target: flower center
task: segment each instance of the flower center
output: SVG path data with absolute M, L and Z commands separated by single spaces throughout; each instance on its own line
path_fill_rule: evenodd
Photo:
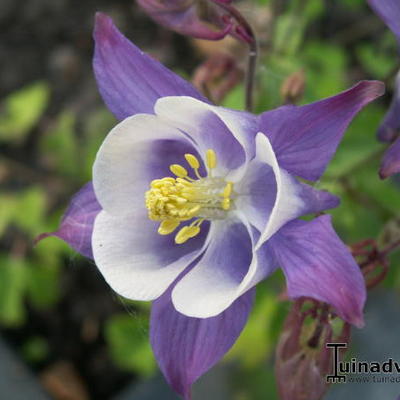
M 186 169 L 178 164 L 170 164 L 170 170 L 177 178 L 167 177 L 154 180 L 150 183 L 150 188 L 145 195 L 145 202 L 149 218 L 155 221 L 162 221 L 157 232 L 163 236 L 172 233 L 183 222 L 196 218 L 192 223 L 181 228 L 175 236 L 175 243 L 181 244 L 199 234 L 201 224 L 207 219 L 223 219 L 232 206 L 233 183 L 225 181 L 222 177 L 213 177 L 212 173 L 217 164 L 217 157 L 214 150 L 210 149 L 206 152 L 207 177 L 202 177 L 199 173 L 200 162 L 193 154 L 185 154 L 185 159 L 193 170 L 197 179 L 190 178 Z

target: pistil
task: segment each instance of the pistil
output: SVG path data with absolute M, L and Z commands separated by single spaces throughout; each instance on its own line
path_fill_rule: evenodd
M 187 169 L 179 164 L 170 164 L 170 170 L 177 178 L 167 177 L 151 181 L 150 189 L 145 193 L 146 206 L 148 210 L 148 216 L 152 220 L 161 222 L 157 232 L 162 235 L 166 235 L 175 231 L 181 223 L 196 218 L 192 223 L 181 228 L 175 236 L 175 243 L 181 244 L 194 237 L 200 233 L 200 227 L 204 220 L 219 219 L 225 218 L 227 213 L 232 208 L 233 182 L 227 182 L 221 177 L 213 177 L 212 171 L 217 167 L 217 157 L 214 150 L 210 149 L 206 153 L 207 177 L 202 177 L 199 172 L 200 163 L 196 156 L 189 154 L 185 154 L 185 159 L 194 172 L 197 179 L 189 178 Z

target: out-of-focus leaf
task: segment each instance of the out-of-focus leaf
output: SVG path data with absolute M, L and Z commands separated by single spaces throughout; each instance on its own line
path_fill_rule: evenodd
M 46 82 L 36 82 L 9 95 L 1 106 L 0 121 L 0 141 L 4 141 L 17 142 L 23 139 L 28 132 L 36 123 L 43 113 L 48 103 L 49 95 L 49 88 Z
M 324 4 L 322 1 L 318 0 L 309 0 L 309 1 L 305 3 L 304 10 L 303 12 L 308 22 L 309 22 L 317 18 L 323 14 L 325 10 Z
M 227 356 L 227 358 L 239 358 L 244 367 L 254 367 L 266 361 L 274 349 L 274 344 L 272 336 L 272 322 L 276 314 L 282 311 L 282 304 L 278 299 L 275 293 L 265 294 L 260 297 L 260 289 L 257 296 L 261 298 L 256 303 L 251 313 L 247 324 L 243 332 L 234 346 Z
M 43 308 L 50 307 L 58 301 L 60 294 L 60 284 L 59 277 L 60 279 L 59 269 L 54 267 L 54 265 L 32 265 L 29 271 L 27 285 L 27 294 L 29 299 L 36 308 Z
M 304 102 L 306 103 L 318 100 L 335 94 L 346 88 L 346 82 L 345 78 L 346 74 L 347 58 L 346 54 L 343 48 L 324 42 L 311 41 L 307 43 L 302 51 L 301 57 L 304 62 L 308 85 L 306 87 Z
M 260 113 L 282 105 L 281 87 L 286 78 L 293 73 L 301 69 L 302 65 L 297 57 L 281 56 L 272 56 L 267 58 L 267 64 L 260 67 L 258 76 L 257 89 L 258 97 L 255 112 Z
M 278 397 L 276 388 L 273 363 L 271 361 L 265 363 L 262 367 L 247 369 L 241 369 L 235 373 L 233 379 L 231 379 L 232 383 L 236 390 L 237 396 L 235 396 L 235 400 L 252 400 L 259 399 L 278 400 Z
M 80 177 L 82 161 L 80 157 L 79 147 L 77 142 L 77 138 L 75 134 L 75 128 L 76 118 L 74 114 L 68 111 L 64 111 L 58 118 L 58 121 L 55 127 L 48 131 L 43 137 L 41 141 L 41 149 L 44 157 L 47 164 L 61 174 L 73 177 L 79 177 L 79 180 L 85 180 Z
M 41 232 L 43 228 L 43 221 L 46 202 L 46 197 L 44 191 L 39 187 L 35 187 L 33 186 L 20 195 L 17 203 L 13 222 L 21 229 L 30 234 L 32 238 Z
M 117 122 L 114 117 L 109 111 L 102 108 L 90 114 L 87 119 L 84 129 L 83 147 L 84 147 L 82 154 L 83 168 L 81 172 L 82 179 L 86 181 L 90 180 L 92 176 L 92 169 L 95 157 L 101 144 L 111 129 L 115 126 Z
M 363 7 L 364 6 L 365 8 L 365 0 L 341 0 L 342 4 L 343 2 L 343 7 L 347 7 L 351 9 L 359 9 Z
M 19 258 L 14 258 L 3 255 L 0 258 L 0 323 L 6 326 L 13 327 L 21 325 L 25 319 L 25 310 L 23 302 L 25 292 L 27 276 L 27 271 L 25 261 Z
M 386 288 L 395 288 L 399 289 L 400 287 L 400 252 L 398 249 L 397 251 L 391 254 L 389 259 L 390 265 L 390 266 L 388 274 L 383 283 Z
M 303 39 L 304 32 L 305 28 L 305 23 L 304 19 L 297 15 L 286 14 L 281 16 L 280 16 L 276 22 L 276 26 L 274 34 L 274 49 L 277 53 L 282 54 L 291 55 L 295 54 L 299 47 Z
M 141 316 L 131 316 L 124 314 L 112 316 L 107 322 L 105 328 L 105 337 L 110 349 L 111 355 L 115 363 L 121 368 L 132 371 L 144 376 L 150 376 L 154 371 L 156 366 L 155 362 L 148 338 L 148 319 Z
M 11 194 L 5 194 L 0 196 L 0 237 L 1 237 L 7 227 L 12 220 L 15 214 L 17 207 L 17 201 L 15 197 Z
M 242 85 L 237 85 L 236 87 L 227 94 L 223 101 L 222 105 L 225 107 L 239 110 L 243 110 L 244 108 L 244 86 Z
M 357 55 L 362 65 L 369 74 L 376 79 L 386 79 L 389 74 L 394 70 L 397 61 L 395 55 L 394 57 L 395 51 L 392 55 L 386 51 L 378 51 L 377 46 L 373 46 L 372 47 L 370 43 L 361 45 L 357 49 Z
M 25 360 L 32 363 L 43 361 L 48 355 L 49 351 L 48 344 L 44 338 L 38 336 L 34 336 L 25 341 L 21 349 L 22 354 Z
M 380 122 L 383 115 L 383 111 L 381 107 L 375 104 L 370 105 L 355 118 L 349 127 L 336 153 L 325 174 L 325 177 L 334 177 L 345 174 L 350 175 L 354 174 L 353 168 L 357 166 L 362 160 L 367 159 L 371 155 L 377 154 L 373 160 L 369 160 L 363 167 L 369 167 L 371 161 L 380 161 L 380 156 L 377 152 L 384 147 L 376 141 L 375 132 Z M 377 169 L 375 174 L 371 179 L 377 180 Z M 374 174 L 375 171 L 370 172 Z

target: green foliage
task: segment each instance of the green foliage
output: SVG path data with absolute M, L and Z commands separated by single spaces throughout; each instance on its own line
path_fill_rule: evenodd
M 49 97 L 49 86 L 44 82 L 37 82 L 9 95 L 5 100 L 1 106 L 0 123 L 0 141 L 4 141 L 17 142 L 21 141 L 42 115 L 47 105 Z
M 79 175 L 79 160 L 78 145 L 74 130 L 75 128 L 76 119 L 75 115 L 68 111 L 66 111 L 59 116 L 55 127 L 49 130 L 42 139 L 41 144 L 41 150 L 46 156 L 47 163 L 50 164 L 53 169 L 62 175 L 68 175 L 73 177 Z
M 44 360 L 48 355 L 49 351 L 48 344 L 45 338 L 36 336 L 30 338 L 22 345 L 21 352 L 24 359 L 31 363 L 40 362 Z
M 25 308 L 23 302 L 24 297 L 23 296 L 27 283 L 27 274 L 26 272 L 28 267 L 25 261 L 21 258 L 13 257 L 0 256 L 0 323 L 6 326 L 12 327 L 20 325 L 24 322 L 25 314 Z
M 379 51 L 379 48 L 373 47 L 369 44 L 362 44 L 357 49 L 357 56 L 360 62 L 365 69 L 370 75 L 376 79 L 385 79 L 394 69 L 396 65 L 396 57 L 394 56 L 394 52 L 391 54 L 386 51 Z M 378 56 L 379 58 L 380 62 L 376 62 Z
M 27 232 L 33 239 L 41 230 L 46 204 L 46 199 L 45 194 L 41 188 L 32 186 L 20 194 L 16 200 L 15 214 L 14 215 L 13 222 L 23 231 Z
M 115 118 L 107 109 L 102 109 L 100 110 L 96 110 L 88 116 L 85 122 L 84 129 L 84 136 L 81 141 L 82 149 L 82 164 L 83 169 L 80 174 L 84 177 L 86 181 L 90 180 L 92 175 L 92 168 L 94 159 L 101 144 L 108 132 L 115 126 L 116 122 Z
M 120 368 L 137 373 L 143 376 L 150 376 L 155 370 L 155 362 L 149 342 L 148 333 L 148 322 L 147 318 L 141 315 L 133 315 L 122 314 L 115 315 L 108 320 L 106 324 L 104 334 L 110 350 L 111 355 L 114 361 Z
M 273 345 L 276 339 L 275 334 L 279 330 L 280 322 L 276 317 L 283 314 L 283 303 L 277 299 L 277 293 L 265 290 L 265 284 L 258 288 L 258 298 L 256 304 L 253 309 L 248 322 L 244 331 L 231 351 L 228 353 L 227 358 L 239 358 L 245 368 L 254 368 L 264 363 L 274 350 Z M 257 346 L 252 345 L 257 342 Z
M 347 56 L 343 48 L 325 42 L 313 41 L 309 41 L 305 46 L 302 53 L 303 61 L 306 66 L 307 83 L 304 101 L 306 103 L 324 98 L 335 94 L 345 89 L 347 85 L 346 78 L 346 68 L 348 63 Z
M 27 275 L 28 280 L 27 285 L 27 294 L 29 299 L 34 307 L 42 309 L 51 307 L 53 305 L 58 301 L 60 295 L 59 278 L 59 268 L 53 264 L 42 265 L 40 264 L 33 264 Z

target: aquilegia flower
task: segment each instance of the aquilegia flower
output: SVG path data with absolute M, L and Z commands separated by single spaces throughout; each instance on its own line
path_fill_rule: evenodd
M 379 174 L 382 178 L 386 178 L 396 173 L 400 172 L 400 70 L 395 81 L 395 90 L 391 105 L 378 131 L 378 137 L 380 141 L 392 143 L 386 152 L 382 162 Z M 382 19 L 395 35 L 400 46 L 400 0 L 368 0 L 371 7 Z
M 100 91 L 107 105 L 121 122 L 108 134 L 97 155 L 93 170 L 93 180 L 74 197 L 56 234 L 85 256 L 92 257 L 109 285 L 120 295 L 137 300 L 153 300 L 150 332 L 153 349 L 161 369 L 172 387 L 188 400 L 192 383 L 220 359 L 235 342 L 245 324 L 252 305 L 256 285 L 280 266 L 286 275 L 289 297 L 308 296 L 331 304 L 343 319 L 359 327 L 363 324 L 362 310 L 365 300 L 365 284 L 358 266 L 333 229 L 329 215 L 307 221 L 297 219 L 302 215 L 320 212 L 338 205 L 338 199 L 327 192 L 318 190 L 296 178 L 314 181 L 320 178 L 353 116 L 365 105 L 383 92 L 383 84 L 373 81 L 363 82 L 336 96 L 303 107 L 287 106 L 257 115 L 214 106 L 188 83 L 140 51 L 120 33 L 106 15 L 98 14 L 96 19 L 94 68 Z

